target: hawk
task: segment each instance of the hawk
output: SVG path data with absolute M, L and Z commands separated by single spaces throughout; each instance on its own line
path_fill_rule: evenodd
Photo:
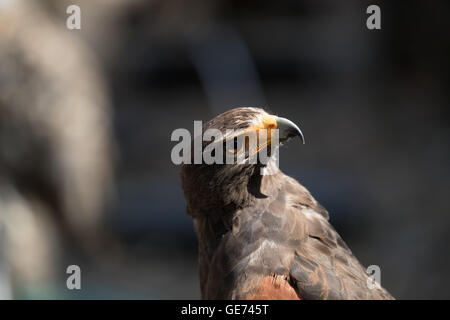
M 276 299 L 291 300 L 330 299 L 394 299 L 387 291 L 378 285 L 368 286 L 371 280 L 363 267 L 330 223 L 327 210 L 316 201 L 305 187 L 279 170 L 274 161 L 264 163 L 258 161 L 254 163 L 244 162 L 230 164 L 183 164 L 181 171 L 182 185 L 187 205 L 187 212 L 193 219 L 199 245 L 199 272 L 201 295 L 203 299 Z M 238 133 L 278 128 L 279 140 L 272 139 L 268 136 L 266 146 L 277 142 L 277 147 L 288 140 L 297 136 L 304 142 L 302 131 L 290 120 L 272 115 L 259 108 L 236 108 L 219 115 L 203 125 L 203 129 L 217 129 L 225 134 L 228 129 L 233 129 Z M 262 174 L 262 169 L 271 167 L 271 174 Z M 202 142 L 203 149 L 209 142 Z M 258 153 L 263 148 L 258 146 Z

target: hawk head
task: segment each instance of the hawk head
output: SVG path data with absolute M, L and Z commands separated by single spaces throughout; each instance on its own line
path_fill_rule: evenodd
M 262 178 L 261 170 L 270 166 L 273 173 L 278 171 L 274 158 L 273 150 L 277 150 L 282 143 L 298 135 L 304 144 L 303 134 L 297 125 L 291 121 L 268 113 L 262 109 L 250 107 L 234 108 L 219 115 L 204 124 L 202 130 L 202 135 L 193 139 L 192 148 L 196 145 L 195 139 L 200 139 L 201 152 L 205 153 L 209 149 L 214 157 L 217 150 L 221 153 L 219 157 L 222 161 L 211 162 L 203 161 L 199 164 L 183 164 L 181 173 L 183 190 L 189 207 L 200 209 L 206 213 L 211 213 L 212 208 L 234 208 L 242 206 L 254 196 L 264 197 L 259 190 Z M 210 139 L 205 139 L 208 131 L 215 137 Z M 192 216 L 199 213 L 191 213 Z

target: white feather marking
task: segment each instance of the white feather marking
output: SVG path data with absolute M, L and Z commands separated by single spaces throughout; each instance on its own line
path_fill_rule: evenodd
M 259 265 L 260 263 L 260 259 L 263 258 L 263 254 L 266 252 L 267 253 L 266 249 L 276 249 L 277 247 L 276 243 L 271 240 L 265 239 L 264 239 L 256 250 L 254 251 L 248 256 L 250 265 Z
M 322 215 L 311 209 L 307 207 L 305 207 L 302 211 L 302 212 L 308 220 L 321 219 L 325 219 Z

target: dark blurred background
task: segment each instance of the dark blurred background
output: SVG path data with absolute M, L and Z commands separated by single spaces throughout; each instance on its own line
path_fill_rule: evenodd
M 193 129 L 193 120 L 205 120 L 236 106 L 259 106 L 299 123 L 308 143 L 304 146 L 293 142 L 281 150 L 280 168 L 303 183 L 328 210 L 334 225 L 364 265 L 380 265 L 382 285 L 399 299 L 450 298 L 450 234 L 450 155 L 449 140 L 450 26 L 448 1 L 379 1 L 285 0 L 281 1 L 143 0 L 0 0 L 0 298 L 124 298 L 187 299 L 200 297 L 197 273 L 196 240 L 191 221 L 187 216 L 177 168 L 170 160 L 172 130 L 179 128 Z M 82 290 L 69 291 L 66 287 L 66 266 L 78 264 L 82 271 Z M 382 30 L 366 29 L 366 7 L 371 4 L 380 5 Z M 81 7 L 81 30 L 66 29 L 66 7 L 72 3 Z

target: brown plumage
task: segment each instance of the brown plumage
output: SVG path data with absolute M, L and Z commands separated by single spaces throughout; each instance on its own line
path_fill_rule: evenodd
M 272 175 L 261 175 L 261 168 L 266 165 L 258 164 L 207 164 L 183 165 L 181 175 L 188 213 L 193 219 L 199 242 L 199 273 L 202 298 L 207 299 L 393 299 L 385 289 L 369 289 L 367 285 L 368 276 L 364 269 L 338 234 L 328 221 L 328 213 L 311 195 L 309 191 L 292 178 L 284 174 L 272 163 L 266 164 L 272 171 Z M 202 129 L 215 128 L 221 130 L 232 129 L 265 128 L 260 118 L 269 116 L 264 110 L 256 108 L 237 108 L 221 114 L 204 125 Z M 292 122 L 289 130 L 280 126 L 280 142 L 302 133 Z M 284 119 L 272 116 L 279 123 Z

